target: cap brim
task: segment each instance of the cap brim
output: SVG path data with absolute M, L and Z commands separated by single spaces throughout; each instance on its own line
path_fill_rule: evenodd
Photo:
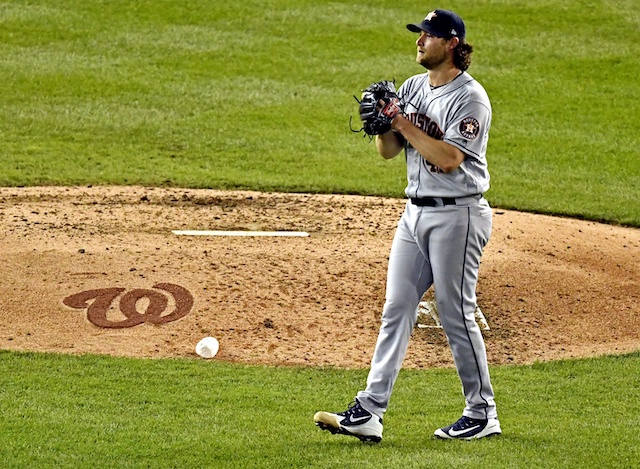
M 409 31 L 416 33 L 419 33 L 423 31 L 421 25 L 417 24 L 407 24 L 406 27 Z
M 436 37 L 447 37 L 437 30 L 430 24 L 427 22 L 423 22 L 419 24 L 408 24 L 407 27 L 408 30 L 417 33 L 426 32 Z

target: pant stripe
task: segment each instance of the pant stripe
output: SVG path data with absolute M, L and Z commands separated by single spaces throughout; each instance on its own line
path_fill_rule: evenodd
M 467 254 L 471 224 L 470 208 L 466 208 L 467 216 L 467 229 L 464 253 L 464 259 L 460 286 L 461 298 L 460 310 L 462 314 L 462 318 L 469 343 L 473 352 L 473 355 L 477 371 L 477 376 L 480 385 L 479 394 L 481 398 L 487 406 L 484 410 L 485 412 L 485 418 L 487 418 L 487 409 L 489 404 L 483 395 L 483 383 L 481 370 L 478 361 L 475 348 L 469 332 L 465 316 L 464 303 L 464 295 L 466 263 L 468 258 Z

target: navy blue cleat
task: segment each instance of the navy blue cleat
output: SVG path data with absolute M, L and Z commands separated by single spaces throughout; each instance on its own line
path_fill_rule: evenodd
M 323 430 L 326 430 L 333 434 L 342 434 L 356 437 L 363 442 L 372 443 L 379 443 L 382 439 L 382 434 L 383 428 L 382 419 L 364 409 L 357 400 L 345 411 L 340 413 L 317 412 L 314 417 L 314 421 L 317 426 Z
M 500 422 L 496 419 L 475 419 L 463 416 L 452 425 L 438 429 L 434 432 L 434 436 L 443 439 L 462 439 L 466 440 L 477 439 L 501 434 Z

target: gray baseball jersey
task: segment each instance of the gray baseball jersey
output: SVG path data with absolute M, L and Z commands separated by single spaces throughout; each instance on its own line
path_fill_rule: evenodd
M 448 84 L 434 88 L 429 85 L 428 73 L 417 75 L 407 80 L 399 89 L 399 95 L 405 104 L 404 115 L 430 136 L 457 147 L 467 156 L 456 170 L 446 173 L 430 163 L 405 141 L 408 185 L 405 192 L 409 200 L 398 226 L 389 255 L 386 297 L 379 334 L 365 390 L 355 396 L 364 408 L 380 416 L 386 411 L 395 381 L 400 370 L 417 317 L 418 304 L 425 293 L 433 284 L 441 323 L 445 331 L 462 385 L 466 403 L 463 415 L 478 419 L 497 418 L 492 386 L 490 380 L 484 341 L 479 327 L 475 321 L 477 279 L 482 251 L 489 239 L 492 225 L 492 210 L 482 195 L 489 187 L 486 153 L 492 112 L 488 97 L 482 86 L 464 71 Z
M 417 75 L 407 80 L 399 89 L 399 96 L 406 105 L 404 112 L 407 118 L 433 138 L 443 140 L 461 150 L 468 157 L 454 173 L 446 174 L 428 162 L 411 146 L 406 147 L 408 185 L 406 191 L 407 197 L 462 197 L 486 192 L 489 187 L 489 174 L 487 169 L 486 156 L 487 145 L 492 113 L 489 99 L 483 87 L 467 73 L 463 72 L 451 82 L 443 86 L 432 88 L 428 81 L 428 73 Z

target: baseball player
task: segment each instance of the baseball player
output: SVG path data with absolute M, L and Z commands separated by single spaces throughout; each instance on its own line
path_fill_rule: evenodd
M 481 438 L 501 433 L 488 367 L 484 339 L 474 317 L 479 264 L 482 252 L 490 236 L 492 225 L 492 210 L 482 195 L 489 187 L 486 151 L 492 113 L 489 99 L 483 87 L 466 71 L 470 63 L 472 48 L 465 40 L 465 24 L 454 12 L 438 9 L 429 13 L 420 23 L 407 25 L 407 29 L 418 34 L 416 61 L 428 71 L 409 78 L 396 93 L 392 90 L 381 99 L 373 98 L 376 116 L 386 118 L 389 125 L 374 137 L 377 150 L 384 159 L 393 158 L 403 150 L 406 157 L 408 184 L 405 191 L 409 200 L 399 223 L 390 251 L 385 303 L 379 332 L 365 389 L 359 392 L 350 408 L 341 413 L 319 412 L 313 417 L 317 426 L 332 433 L 351 435 L 368 442 L 378 442 L 382 439 L 384 415 L 415 324 L 420 300 L 430 286 L 434 285 L 438 310 L 462 385 L 466 404 L 461 418 L 452 424 L 436 430 L 434 436 L 445 439 L 468 439 Z M 366 122 L 365 104 L 372 101 L 365 91 L 361 107 L 361 118 Z

